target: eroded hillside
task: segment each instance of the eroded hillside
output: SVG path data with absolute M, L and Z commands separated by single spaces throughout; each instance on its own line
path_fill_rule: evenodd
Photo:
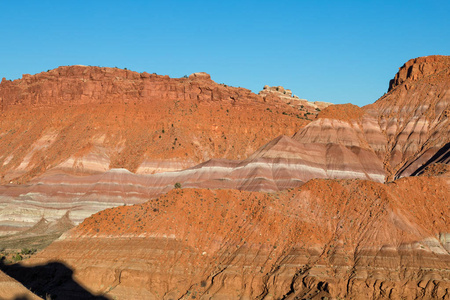
M 230 190 L 177 189 L 144 204 L 110 209 L 97 213 L 26 263 L 30 266 L 45 263 L 56 258 L 74 269 L 74 278 L 93 293 L 126 299 L 131 295 L 136 299 L 187 299 L 194 295 L 198 298 L 289 299 L 324 296 L 351 299 L 388 297 L 386 298 L 442 298 L 450 294 L 450 262 L 449 177 L 411 177 L 398 180 L 390 184 L 383 184 L 362 180 L 313 180 L 299 188 L 273 194 Z M 55 295 L 69 293 L 71 290 L 54 290 Z
M 0 97 L 2 108 L 0 131 L 0 174 L 2 183 L 24 183 L 50 170 L 60 170 L 81 175 L 104 172 L 112 168 L 125 168 L 133 172 L 148 174 L 187 168 L 211 158 L 244 159 L 262 145 L 281 134 L 291 135 L 314 118 L 316 112 L 313 108 L 298 110 L 273 96 L 269 101 L 243 88 L 237 88 L 215 83 L 206 73 L 194 73 L 188 78 L 173 79 L 166 76 L 109 68 L 70 66 L 56 69 L 34 75 L 24 75 L 22 79 L 13 81 L 3 80 L 0 86 Z

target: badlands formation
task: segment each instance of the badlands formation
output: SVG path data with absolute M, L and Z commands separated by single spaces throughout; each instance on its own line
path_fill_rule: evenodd
M 450 298 L 450 178 L 449 167 L 450 123 L 450 56 L 430 56 L 409 60 L 390 83 L 388 93 L 372 104 L 364 107 L 305 102 L 281 87 L 265 87 L 258 96 L 247 90 L 214 83 L 206 73 L 196 73 L 181 79 L 116 69 L 78 66 L 60 68 L 11 82 L 4 79 L 0 86 L 2 108 L 0 173 L 2 182 L 0 189 L 0 229 L 10 239 L 36 230 L 38 224 L 65 224 L 44 227 L 67 229 L 77 224 L 49 246 L 20 265 L 1 265 L 6 283 L 11 276 L 41 297 L 121 299 L 320 299 L 324 298 L 383 299 Z

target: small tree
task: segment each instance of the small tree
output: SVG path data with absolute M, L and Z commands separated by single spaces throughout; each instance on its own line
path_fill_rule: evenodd
M 174 188 L 176 189 L 180 189 L 181 187 L 181 183 L 178 182 L 174 184 Z

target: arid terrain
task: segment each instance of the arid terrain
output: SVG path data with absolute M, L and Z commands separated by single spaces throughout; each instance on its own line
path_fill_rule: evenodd
M 429 56 L 408 60 L 389 83 L 387 93 L 372 104 L 362 107 L 350 104 L 338 105 L 301 99 L 286 88 L 265 86 L 260 93 L 216 83 L 204 72 L 178 78 L 111 68 L 68 66 L 10 81 L 3 79 L 0 85 L 1 118 L 0 129 L 0 248 L 8 253 L 0 266 L 0 298 L 11 299 L 179 299 L 450 299 L 450 56 Z M 39 251 L 20 259 L 15 259 L 24 248 Z

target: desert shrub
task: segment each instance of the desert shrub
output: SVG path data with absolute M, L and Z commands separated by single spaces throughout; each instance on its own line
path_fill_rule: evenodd
M 20 261 L 24 258 L 18 253 L 13 257 L 14 261 Z
M 21 254 L 24 255 L 29 255 L 33 254 L 38 250 L 34 248 L 28 249 L 29 248 L 24 248 L 21 250 Z
M 174 184 L 174 188 L 179 189 L 181 188 L 181 183 L 178 182 Z

